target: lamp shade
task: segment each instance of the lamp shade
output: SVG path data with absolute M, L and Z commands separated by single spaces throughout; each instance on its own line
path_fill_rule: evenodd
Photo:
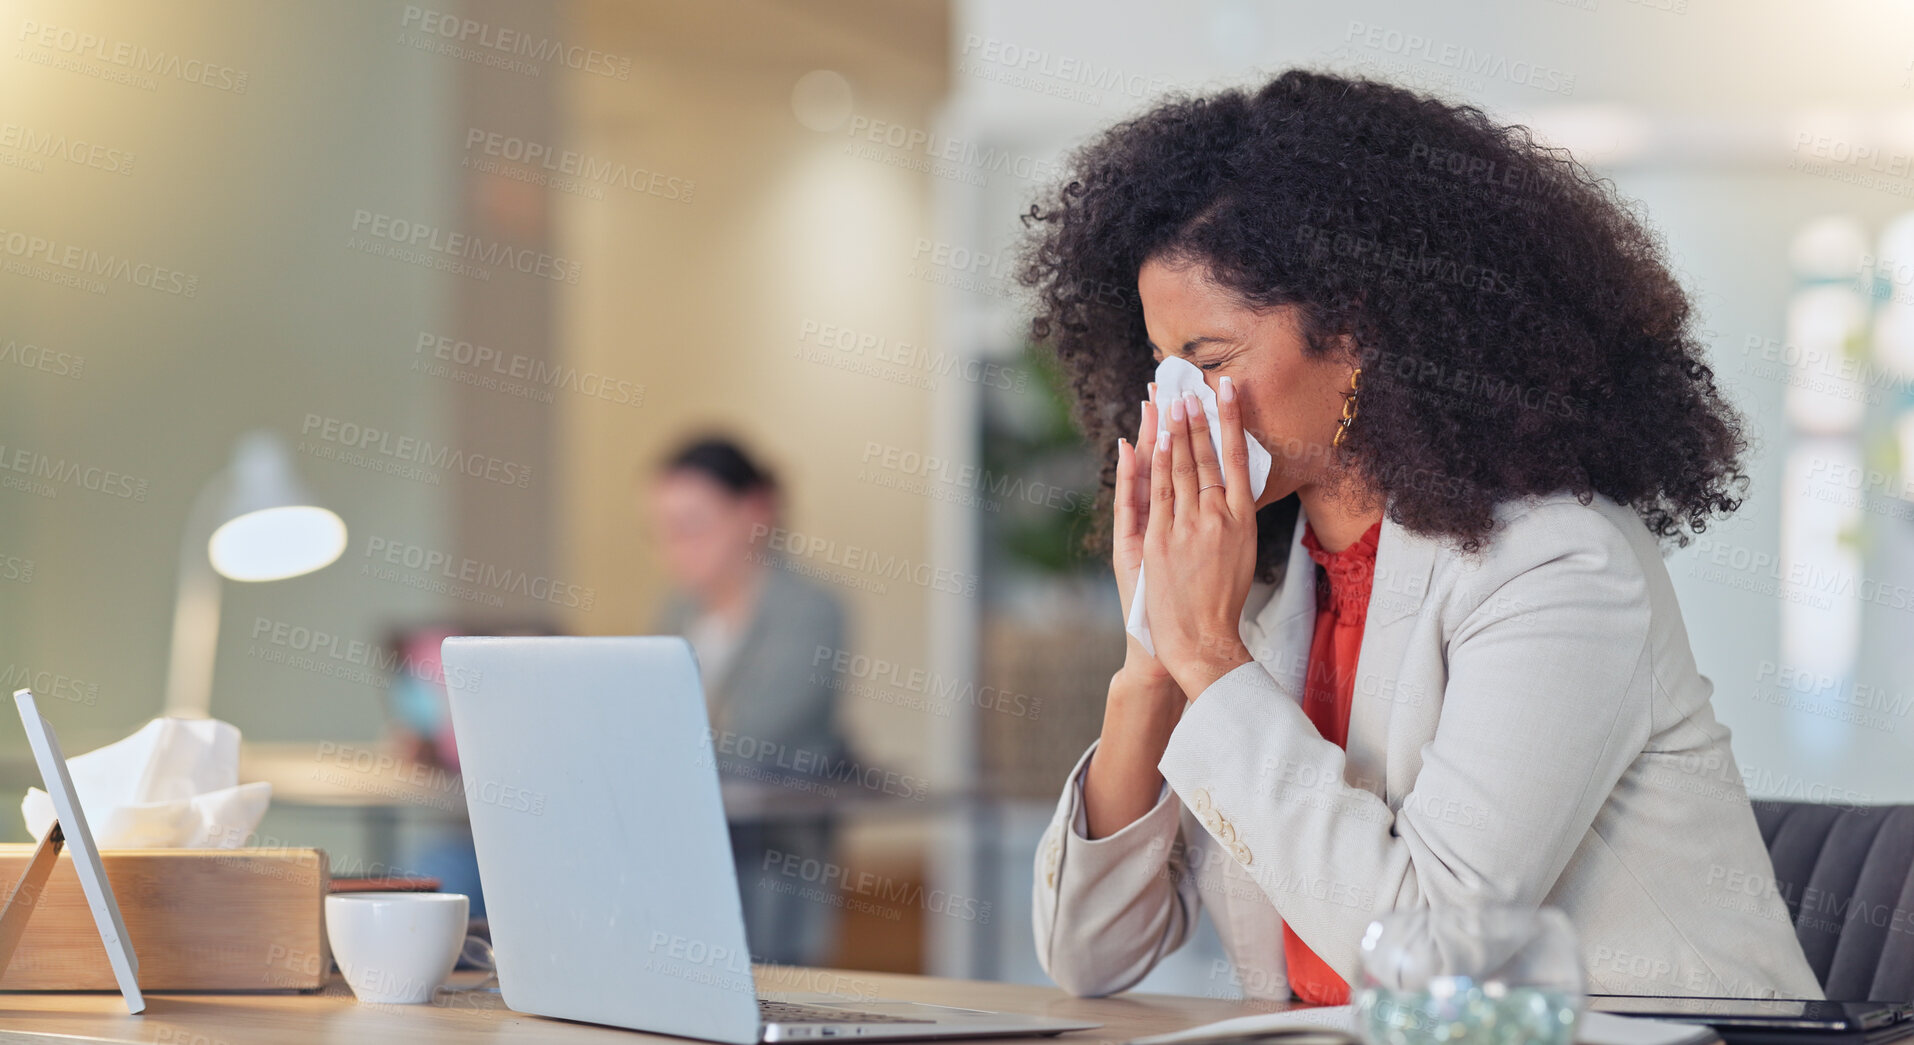
M 345 524 L 335 513 L 316 505 L 299 482 L 284 443 L 272 432 L 256 431 L 243 436 L 236 446 L 226 501 L 207 548 L 212 567 L 223 577 L 239 581 L 268 581 L 293 577 L 315 571 L 337 560 L 348 542 Z

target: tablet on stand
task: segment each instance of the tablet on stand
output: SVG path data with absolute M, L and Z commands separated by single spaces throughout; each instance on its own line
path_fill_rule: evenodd
M 70 850 L 76 871 L 115 976 L 130 1013 L 140 1014 L 145 1007 L 137 981 L 137 958 L 127 938 L 125 927 L 52 727 L 38 711 L 32 691 L 23 688 L 14 694 L 32 751 L 56 813 L 56 820 L 40 841 L 19 881 L 13 886 L 0 910 L 0 973 L 4 970 L 26 929 L 34 904 L 42 893 L 63 846 Z

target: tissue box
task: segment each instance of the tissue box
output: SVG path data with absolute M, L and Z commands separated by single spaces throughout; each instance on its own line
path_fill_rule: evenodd
M 323 987 L 330 971 L 330 956 L 323 929 L 323 903 L 329 887 L 329 863 L 323 850 L 285 848 L 192 849 L 103 849 L 102 861 L 139 964 L 138 983 L 149 991 L 305 990 Z M 117 990 L 104 949 L 68 852 L 63 852 L 0 980 L 0 990 Z M 34 850 L 30 844 L 0 844 L 0 900 L 13 889 Z

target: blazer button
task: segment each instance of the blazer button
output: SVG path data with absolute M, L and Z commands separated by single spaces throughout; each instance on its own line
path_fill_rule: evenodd
M 1221 822 L 1220 826 L 1216 831 L 1217 836 L 1221 842 L 1227 846 L 1233 846 L 1237 844 L 1237 834 L 1232 823 L 1225 818 Z
M 1203 826 L 1213 834 L 1219 833 L 1223 823 L 1221 816 L 1213 809 L 1206 809 L 1201 814 L 1199 819 Z
M 1253 857 L 1247 846 L 1241 842 L 1237 842 L 1233 846 L 1231 850 L 1233 856 L 1244 866 L 1250 866 L 1253 862 Z
M 1047 883 L 1052 889 L 1056 889 L 1056 876 L 1054 870 L 1051 870 L 1046 873 L 1046 879 Z
M 1198 788 L 1191 794 L 1191 810 L 1200 815 L 1211 811 L 1213 807 L 1210 795 L 1206 789 Z

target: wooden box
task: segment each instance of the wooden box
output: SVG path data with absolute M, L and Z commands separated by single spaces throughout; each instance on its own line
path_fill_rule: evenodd
M 138 984 L 147 991 L 190 990 L 204 991 L 316 989 L 325 985 L 331 961 L 324 931 L 324 900 L 329 888 L 329 863 L 322 849 L 246 848 L 238 849 L 103 849 L 102 861 L 138 961 Z M 0 990 L 118 990 L 69 853 L 62 852 L 14 955 L 0 978 Z M 0 899 L 12 891 L 34 850 L 30 844 L 0 844 Z

